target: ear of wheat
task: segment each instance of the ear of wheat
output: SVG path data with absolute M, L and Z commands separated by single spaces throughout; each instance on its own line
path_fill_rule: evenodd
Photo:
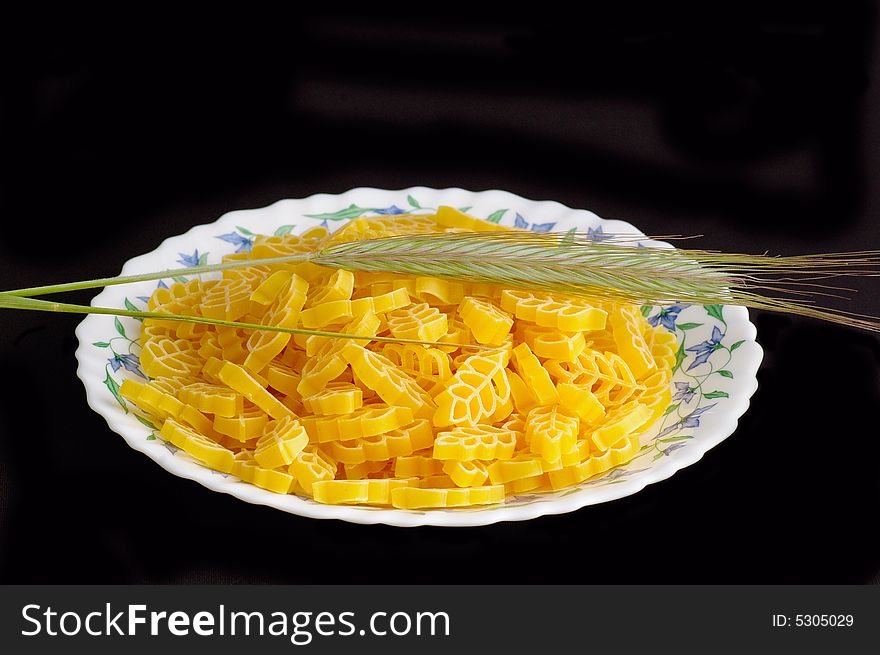
M 644 305 L 665 305 L 678 303 L 731 304 L 810 317 L 872 331 L 880 331 L 880 318 L 834 309 L 819 304 L 824 298 L 837 297 L 850 290 L 825 283 L 832 279 L 880 275 L 880 250 L 782 257 L 639 246 L 637 237 L 618 234 L 597 242 L 591 235 L 514 231 L 405 235 L 340 243 L 313 252 L 275 258 L 246 260 L 136 275 L 14 290 L 0 293 L 0 308 L 145 316 L 149 313 L 43 302 L 28 297 L 52 293 L 211 272 L 249 266 L 307 261 L 332 268 L 446 278 L 466 282 L 476 282 Z M 352 336 L 339 333 L 296 329 L 291 331 L 326 336 Z M 222 322 L 227 325 L 269 330 L 278 328 Z M 201 317 L 179 317 L 186 321 L 212 323 Z

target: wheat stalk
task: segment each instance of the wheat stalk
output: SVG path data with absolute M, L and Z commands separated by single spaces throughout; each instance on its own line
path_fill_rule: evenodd
M 880 331 L 880 320 L 870 316 L 819 306 L 819 299 L 838 296 L 849 289 L 818 283 L 842 277 L 876 276 L 880 270 L 880 251 L 821 254 L 786 257 L 723 253 L 705 250 L 639 247 L 639 236 L 613 235 L 597 242 L 592 235 L 511 231 L 406 235 L 333 244 L 315 252 L 263 259 L 254 259 L 151 273 L 0 292 L 0 297 L 29 296 L 185 275 L 194 275 L 249 266 L 308 261 L 318 265 L 352 270 L 438 277 L 467 282 L 490 283 L 508 287 L 592 297 L 597 299 L 646 305 L 666 305 L 678 303 L 732 304 L 811 317 L 873 331 Z M 199 317 L 186 317 L 193 322 L 210 322 Z

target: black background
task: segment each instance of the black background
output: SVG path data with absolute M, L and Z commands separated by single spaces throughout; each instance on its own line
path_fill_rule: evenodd
M 880 247 L 880 53 L 872 3 L 733 3 L 723 12 L 664 2 L 659 9 L 625 2 L 584 5 L 584 15 L 507 11 L 482 15 L 437 7 L 430 13 L 377 11 L 214 21 L 120 19 L 111 27 L 12 19 L 3 22 L 0 120 L 0 286 L 8 288 L 116 274 L 125 260 L 226 211 L 358 186 L 499 188 L 631 221 L 649 234 L 704 234 L 700 247 L 785 254 Z M 753 314 L 766 355 L 753 404 L 733 435 L 688 469 L 629 498 L 561 516 L 470 529 L 401 529 L 311 520 L 240 502 L 170 475 L 124 443 L 87 407 L 74 362 L 76 317 L 5 312 L 0 324 L 0 582 L 287 582 L 875 583 L 880 573 L 880 446 L 878 431 L 880 344 L 873 334 L 758 312 Z M 863 287 L 853 308 L 880 316 L 880 288 L 876 281 Z M 69 301 L 88 303 L 89 292 L 69 295 Z

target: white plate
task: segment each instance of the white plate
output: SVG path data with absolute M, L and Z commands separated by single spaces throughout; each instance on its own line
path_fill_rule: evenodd
M 679 340 L 681 361 L 672 380 L 675 386 L 672 410 L 644 436 L 642 450 L 629 464 L 575 486 L 554 492 L 521 495 L 499 506 L 420 511 L 320 504 L 298 496 L 275 494 L 204 467 L 160 438 L 133 413 L 116 391 L 123 378 L 140 376 L 138 339 L 139 321 L 91 314 L 77 327 L 79 376 L 85 387 L 89 404 L 133 448 L 145 454 L 173 474 L 252 503 L 267 505 L 294 514 L 317 518 L 335 518 L 358 523 L 383 523 L 399 526 L 473 526 L 567 512 L 630 495 L 698 461 L 703 454 L 732 433 L 757 387 L 756 374 L 763 352 L 755 340 L 756 330 L 743 306 L 688 306 L 643 308 L 651 322 L 674 328 Z M 216 261 L 224 254 L 249 248 L 254 234 L 295 233 L 323 223 L 333 231 L 352 218 L 372 213 L 428 212 L 442 204 L 462 208 L 475 216 L 535 230 L 588 232 L 600 240 L 607 233 L 643 234 L 626 222 L 602 219 L 587 210 L 575 210 L 553 201 L 531 201 L 501 190 L 474 192 L 458 189 L 439 190 L 418 187 L 396 191 L 360 188 L 336 195 L 318 194 L 304 199 L 282 200 L 264 208 L 229 212 L 211 224 L 196 226 L 184 234 L 166 239 L 156 250 L 126 262 L 120 274 L 127 275 Z M 143 308 L 157 282 L 107 287 L 92 300 L 95 306 Z

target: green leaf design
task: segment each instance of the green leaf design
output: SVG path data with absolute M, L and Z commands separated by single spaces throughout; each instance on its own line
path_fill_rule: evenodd
M 724 391 L 717 390 L 707 393 L 703 394 L 704 397 L 708 399 L 729 398 L 729 394 Z
M 668 415 L 674 411 L 676 411 L 680 405 L 680 403 L 674 403 L 676 404 L 669 405 L 664 412 L 662 416 L 664 416 Z
M 175 282 L 181 283 L 185 283 L 188 282 L 188 278 L 181 276 L 176 276 L 171 279 Z
M 641 313 L 643 317 L 647 317 L 649 315 L 653 308 L 653 306 L 647 305 L 643 305 L 640 309 Z
M 126 297 L 124 300 L 124 304 L 127 309 L 133 311 L 141 311 Z M 135 317 L 135 321 L 136 320 L 140 322 L 143 322 L 143 318 Z
M 412 195 L 408 195 L 407 197 L 407 201 L 411 207 L 419 209 L 421 208 L 421 206 L 418 202 Z
M 291 231 L 297 226 L 294 224 L 290 224 L 286 225 L 283 225 L 277 228 L 274 232 L 274 236 L 285 236 L 291 233 Z
M 110 344 L 109 342 L 93 342 L 92 345 L 99 348 L 107 348 L 111 345 Z
M 114 317 L 114 323 L 116 331 L 122 336 L 127 338 L 123 325 L 118 317 Z
M 499 209 L 489 215 L 486 219 L 486 221 L 497 224 L 504 215 L 508 210 L 506 209 Z
M 463 213 L 467 213 L 471 208 L 472 210 L 472 206 L 467 206 L 465 207 L 461 207 L 457 210 Z
M 364 208 L 353 204 L 348 207 L 335 212 L 304 215 L 307 217 L 319 220 L 336 221 L 350 219 L 358 217 L 368 212 L 372 211 L 376 208 Z
M 206 265 L 207 261 L 207 258 L 209 254 L 208 252 L 203 252 L 205 253 L 200 254 L 198 261 L 198 266 L 202 266 Z
M 566 245 L 573 244 L 575 240 L 575 236 L 577 231 L 577 227 L 573 227 L 566 231 L 565 235 L 560 241 L 560 245 Z
M 105 379 L 103 382 L 122 408 L 128 413 L 128 409 L 124 399 L 122 397 L 119 392 L 119 386 L 107 370 Z
M 236 226 L 236 229 L 243 234 L 247 236 L 256 236 L 253 232 L 241 226 Z
M 146 437 L 146 440 L 156 440 L 156 438 L 155 434 L 151 434 Z
M 733 378 L 734 376 L 732 372 L 728 370 L 724 369 L 720 370 L 716 372 L 723 377 L 728 378 Z
M 681 343 L 675 355 L 675 364 L 672 370 L 672 373 L 675 373 L 680 367 L 682 363 L 685 358 L 685 354 L 684 343 Z
M 746 340 L 741 340 L 736 342 L 729 347 L 729 350 L 731 353 L 740 347 L 745 341 Z
M 671 443 L 693 439 L 693 435 L 678 435 L 674 436 L 666 437 L 657 439 L 658 442 L 665 443 Z
M 676 328 L 680 330 L 685 331 L 700 327 L 704 324 L 702 323 L 683 323 L 678 325 L 677 323 Z
M 705 305 L 705 309 L 709 315 L 717 319 L 726 325 L 726 321 L 723 317 L 723 305 L 717 304 L 710 305 Z
M 138 414 L 134 414 L 134 417 L 141 423 L 147 427 L 153 430 L 159 429 L 150 421 L 144 417 Z

